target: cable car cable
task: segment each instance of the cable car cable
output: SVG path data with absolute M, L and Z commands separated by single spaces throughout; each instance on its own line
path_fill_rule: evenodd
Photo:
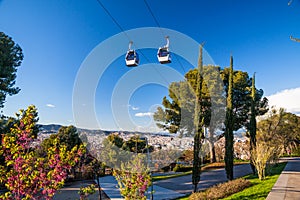
M 97 0 L 98 3 L 102 8 L 108 15 L 112 20 L 124 34 L 127 38 L 129 41 L 130 42 L 132 41 L 128 34 L 126 32 L 123 28 L 113 16 L 100 0 Z M 170 84 L 162 74 L 157 70 L 155 66 L 153 66 L 155 70 L 167 84 Z M 145 55 L 142 51 L 138 50 L 137 50 L 147 61 L 148 63 L 152 63 Z
M 162 29 L 159 23 L 159 22 L 155 16 L 150 6 L 147 1 L 148 0 L 144 0 L 144 2 L 148 10 L 155 22 L 157 26 L 160 30 L 163 36 L 164 38 L 165 36 L 164 31 Z M 174 54 L 176 59 L 178 62 L 184 73 L 185 75 L 186 73 L 186 71 L 184 67 L 180 61 L 177 55 L 175 54 Z
M 144 1 L 144 2 L 148 10 L 152 16 L 152 17 L 154 20 L 157 26 L 158 28 L 159 26 L 160 32 L 161 30 L 163 37 L 164 35 L 164 34 L 163 30 L 162 30 L 160 25 L 157 19 L 151 9 L 147 1 L 145 0 Z
M 128 39 L 130 42 L 131 40 L 129 36 L 122 27 L 112 15 L 106 8 L 102 3 L 100 0 L 97 0 L 98 3 L 107 14 L 113 21 L 118 27 L 125 35 Z

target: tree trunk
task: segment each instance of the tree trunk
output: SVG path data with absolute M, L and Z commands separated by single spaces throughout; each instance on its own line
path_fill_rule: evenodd
M 215 141 L 214 136 L 214 130 L 209 130 L 209 134 L 207 139 L 209 144 L 210 158 L 210 162 L 212 163 L 216 162 L 215 146 L 214 145 Z
M 192 174 L 192 183 L 194 186 L 194 192 L 198 191 L 197 190 L 197 186 L 200 180 L 200 175 L 201 165 L 200 154 L 203 135 L 203 117 L 201 104 L 202 98 L 202 78 L 201 76 L 203 64 L 202 59 L 202 45 L 200 45 L 198 64 L 197 84 L 195 93 L 195 98 L 194 121 L 194 156 Z
M 215 147 L 213 142 L 211 143 L 209 143 L 210 155 L 210 163 L 215 163 L 216 161 Z
M 226 125 L 225 132 L 225 167 L 226 173 L 228 180 L 233 180 L 233 132 L 233 108 L 232 104 L 233 94 L 233 59 L 231 55 L 230 62 L 230 68 L 229 83 L 228 90 L 227 103 L 226 114 L 225 127 Z
M 255 147 L 256 149 L 256 123 L 255 98 L 256 93 L 255 84 L 255 73 L 253 74 L 252 83 L 251 100 L 251 108 L 250 125 L 250 131 L 249 129 L 250 135 L 250 164 L 253 174 L 256 174 L 256 169 L 254 164 L 252 160 L 252 151 Z
M 194 141 L 194 158 L 192 172 L 192 182 L 194 186 L 194 191 L 192 192 L 197 192 L 197 186 L 200 180 L 201 166 L 200 154 L 201 146 L 201 131 L 197 131 L 195 134 Z

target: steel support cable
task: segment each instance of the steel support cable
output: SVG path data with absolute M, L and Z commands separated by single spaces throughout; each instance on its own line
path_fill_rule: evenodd
M 150 6 L 147 1 L 148 0 L 144 0 L 144 2 L 148 10 L 155 22 L 157 27 L 159 28 L 164 38 L 165 36 L 166 38 L 165 34 L 160 25 L 159 22 L 155 16 Z M 184 68 L 177 55 L 175 54 L 174 54 L 176 59 L 178 62 L 184 73 L 185 74 L 186 74 L 186 70 Z
M 127 38 L 129 41 L 130 42 L 132 41 L 128 34 L 126 32 L 123 28 L 113 16 L 100 0 L 97 0 L 98 3 L 102 8 L 108 15 L 112 20 L 124 34 Z M 157 67 L 153 66 L 155 70 L 168 85 L 170 84 L 164 77 L 156 68 Z M 152 63 L 151 62 L 143 52 L 139 50 L 137 50 L 147 61 L 148 63 Z M 137 47 L 136 44 L 135 46 Z

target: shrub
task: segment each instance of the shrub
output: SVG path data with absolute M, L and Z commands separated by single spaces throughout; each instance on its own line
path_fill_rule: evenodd
M 89 185 L 85 187 L 80 187 L 80 191 L 78 193 L 80 196 L 80 200 L 88 200 L 88 196 L 94 194 L 96 192 L 95 187 L 94 183 L 93 185 L 92 183 L 91 185 Z
M 188 198 L 191 200 L 212 200 L 224 198 L 238 192 L 243 190 L 251 185 L 250 181 L 240 178 L 235 180 L 219 184 L 213 187 L 201 192 L 194 193 Z
M 121 170 L 118 171 L 116 170 L 113 171 L 113 174 L 118 182 L 118 184 L 120 191 L 121 195 L 127 200 L 137 199 L 142 200 L 146 200 L 146 193 L 147 189 L 151 184 L 150 170 L 143 161 L 145 161 L 145 157 L 142 155 L 137 154 L 132 161 L 133 162 L 122 163 L 121 166 Z
M 265 175 L 267 165 L 273 159 L 274 155 L 277 155 L 275 146 L 272 146 L 265 143 L 261 141 L 259 141 L 256 146 L 251 152 L 252 157 L 251 158 L 254 165 L 257 171 L 258 176 L 260 180 L 266 179 L 265 178 L 266 173 Z
M 193 170 L 192 169 L 192 167 L 190 166 L 185 166 L 180 164 L 176 164 L 176 165 L 173 170 L 175 172 L 185 172 Z

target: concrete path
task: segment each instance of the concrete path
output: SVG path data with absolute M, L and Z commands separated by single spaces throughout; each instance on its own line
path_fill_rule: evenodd
M 108 197 L 113 200 L 119 200 L 123 199 L 121 195 L 120 194 L 119 190 L 117 187 L 117 182 L 113 176 L 106 176 L 100 178 L 100 183 L 101 187 Z M 175 191 L 168 189 L 155 185 L 153 187 L 153 191 L 155 191 L 153 195 L 153 199 L 156 200 L 163 200 L 179 198 L 180 197 L 185 196 L 185 195 Z M 151 187 L 150 187 L 147 195 L 147 199 L 151 199 L 150 198 Z
M 288 162 L 285 168 L 282 172 L 277 181 L 273 187 L 267 198 L 267 200 L 300 200 L 300 158 L 286 158 Z
M 183 194 L 191 194 L 193 190 L 192 177 L 192 175 L 187 175 L 189 176 L 185 176 L 174 178 L 168 179 L 155 182 L 154 184 Z M 198 190 L 203 190 L 208 188 L 219 183 L 225 182 L 227 181 L 225 169 L 216 169 L 218 170 L 214 170 L 206 171 L 202 172 L 200 178 L 200 182 L 198 185 Z M 238 165 L 234 166 L 234 178 L 236 178 L 244 176 L 251 173 L 251 168 L 249 164 L 241 164 L 243 165 Z
M 83 181 L 75 182 L 70 185 L 66 186 L 59 191 L 55 194 L 53 200 L 79 200 L 80 197 L 78 193 L 80 189 L 80 187 L 85 187 L 89 185 L 95 183 L 91 180 L 89 181 Z M 99 195 L 98 190 L 94 194 L 89 196 L 88 199 L 91 200 L 97 200 L 99 199 Z M 102 198 L 103 200 L 107 200 L 110 198 L 106 198 L 104 193 L 103 195 L 102 193 Z
M 192 176 L 190 175 L 158 181 L 154 182 L 153 190 L 155 191 L 152 199 L 157 200 L 162 200 L 175 199 L 192 193 L 193 188 L 192 181 Z M 198 190 L 203 190 L 219 183 L 226 182 L 227 180 L 226 176 L 225 169 L 218 169 L 216 170 L 206 171 L 201 174 L 201 180 L 198 186 Z M 117 182 L 113 176 L 106 176 L 101 178 L 100 179 L 100 184 L 103 190 L 111 200 L 118 200 L 123 199 L 119 192 L 117 188 Z M 234 176 L 235 178 L 243 176 L 251 173 L 251 168 L 249 164 L 240 165 L 234 166 Z M 147 194 L 148 198 L 146 199 L 150 199 L 150 194 Z

